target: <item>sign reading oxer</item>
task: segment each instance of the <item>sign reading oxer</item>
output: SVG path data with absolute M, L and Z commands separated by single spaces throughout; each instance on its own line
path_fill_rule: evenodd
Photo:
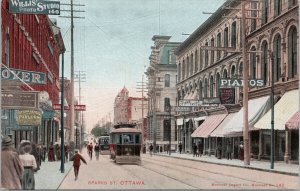
M 225 87 L 242 87 L 244 85 L 244 81 L 241 79 L 220 79 L 219 86 L 220 84 L 220 88 Z M 249 87 L 263 87 L 264 85 L 264 80 L 262 79 L 252 79 L 248 80 L 248 83 Z
M 39 14 L 56 15 L 60 15 L 60 1 L 53 1 L 33 0 L 9 0 L 9 12 L 13 13 L 34 14 Z

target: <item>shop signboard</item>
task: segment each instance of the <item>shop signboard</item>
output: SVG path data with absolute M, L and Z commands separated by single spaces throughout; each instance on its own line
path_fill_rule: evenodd
M 235 104 L 235 88 L 220 88 L 220 96 L 221 104 Z
M 22 126 L 36 126 L 41 125 L 42 117 L 42 115 L 40 111 L 30 110 L 17 110 L 16 114 L 17 118 L 17 125 Z
M 38 92 L 32 91 L 3 91 L 1 92 L 2 100 L 2 108 L 7 109 L 39 109 L 38 94 Z
M 243 87 L 244 82 L 242 79 L 238 79 L 230 78 L 232 79 L 227 79 L 223 78 L 225 79 L 220 79 L 219 83 L 219 87 L 221 88 L 225 87 L 229 88 L 230 87 Z M 262 79 L 249 79 L 248 82 L 249 87 L 263 87 L 264 85 L 264 80 Z
M 177 112 L 190 112 L 191 111 L 191 107 L 179 106 L 175 106 L 171 107 L 171 110 Z
M 12 80 L 19 81 L 20 79 L 25 82 L 27 83 L 34 84 L 46 84 L 46 77 L 45 73 L 33 71 L 29 71 L 9 68 L 1 68 L 1 79 L 4 80 Z
M 193 107 L 197 106 L 201 106 L 203 104 L 203 100 L 179 100 L 179 106 Z
M 56 1 L 36 0 L 9 0 L 9 11 L 10 13 L 35 14 L 39 14 L 56 15 L 60 15 L 60 1 Z

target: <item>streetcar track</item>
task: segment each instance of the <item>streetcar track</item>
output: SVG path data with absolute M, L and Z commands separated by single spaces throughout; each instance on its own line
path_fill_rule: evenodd
M 252 183 L 267 184 L 269 185 L 269 183 L 267 183 L 259 181 L 254 180 L 250 180 L 243 178 L 242 178 L 232 175 L 220 172 L 213 172 L 206 170 L 200 168 L 192 167 L 185 165 L 180 164 L 173 161 L 171 162 L 170 161 L 168 162 L 161 160 L 154 159 L 156 161 L 169 164 L 170 165 L 171 165 L 170 163 L 172 163 L 176 165 L 177 166 L 181 166 L 183 167 L 192 169 L 202 171 L 208 173 L 223 176 L 221 175 L 225 176 L 241 180 L 247 181 Z M 150 158 L 146 157 L 144 157 L 142 158 L 148 160 L 148 162 L 156 164 L 167 168 L 171 168 L 175 170 L 177 169 L 171 166 L 168 166 L 158 164 L 150 160 Z M 200 176 L 186 171 L 184 172 L 192 175 L 197 176 L 203 178 Z M 274 185 L 272 185 L 272 187 L 277 188 L 279 188 Z M 206 179 L 214 180 L 215 179 L 207 178 Z

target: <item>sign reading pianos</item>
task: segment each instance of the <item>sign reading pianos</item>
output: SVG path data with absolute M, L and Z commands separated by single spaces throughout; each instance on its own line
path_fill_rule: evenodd
M 20 126 L 36 126 L 41 125 L 42 115 L 40 111 L 30 110 L 18 110 L 17 113 L 17 124 Z
M 35 0 L 9 0 L 9 12 L 14 13 L 18 13 L 39 14 L 56 15 L 60 15 L 60 1 L 55 1 Z

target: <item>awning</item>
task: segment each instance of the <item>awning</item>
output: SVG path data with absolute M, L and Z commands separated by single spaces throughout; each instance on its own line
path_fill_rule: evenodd
M 269 110 L 270 106 L 270 100 L 269 96 L 264 96 L 266 97 L 262 97 L 254 99 L 248 101 L 248 120 L 249 130 L 253 130 L 253 126 L 258 119 L 259 119 Z M 243 132 L 244 124 L 243 116 L 244 114 L 244 107 L 242 107 L 239 112 L 236 113 L 235 117 L 228 122 L 223 128 L 223 135 L 227 134 L 227 135 L 240 133 Z
M 299 129 L 299 112 L 296 112 L 288 121 L 286 124 L 286 129 Z
M 237 113 L 229 113 L 225 118 L 218 126 L 211 134 L 210 136 L 213 137 L 224 137 L 223 130 L 223 128 L 227 125 L 229 121 L 233 119 Z
M 192 133 L 191 137 L 208 137 L 211 133 L 224 119 L 227 115 L 228 114 L 218 114 L 216 115 L 212 115 L 207 117 L 205 121 Z
M 299 95 L 298 90 L 291 90 L 293 91 L 286 92 L 279 101 L 275 104 L 274 109 L 274 129 L 277 130 L 285 130 L 285 125 L 286 123 L 292 116 L 294 114 L 299 110 Z M 265 114 L 254 126 L 255 128 L 262 129 L 271 129 L 271 110 Z
M 183 118 L 180 118 L 176 120 L 177 125 L 183 125 Z

